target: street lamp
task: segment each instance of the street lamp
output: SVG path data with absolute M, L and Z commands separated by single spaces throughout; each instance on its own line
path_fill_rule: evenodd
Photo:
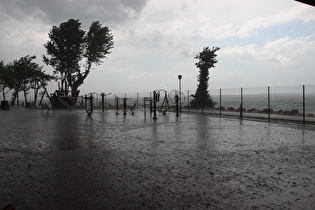
M 179 83 L 179 95 L 180 109 L 180 115 L 181 113 L 181 94 L 182 96 L 181 91 L 181 83 L 182 75 L 178 75 Z

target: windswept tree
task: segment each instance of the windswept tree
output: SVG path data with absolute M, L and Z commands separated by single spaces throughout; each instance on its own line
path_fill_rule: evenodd
M 216 56 L 216 52 L 221 48 L 215 47 L 210 48 L 208 47 L 204 47 L 202 52 L 201 52 L 193 58 L 198 59 L 198 63 L 195 63 L 196 67 L 199 68 L 199 72 L 198 81 L 199 83 L 197 87 L 196 94 L 192 95 L 193 99 L 191 102 L 191 106 L 197 108 L 214 107 L 215 103 L 209 93 L 208 89 L 209 71 L 210 68 L 214 68 L 216 63 L 217 63 Z
M 24 95 L 25 103 L 26 105 L 27 103 L 27 96 L 29 92 L 30 89 L 35 88 L 39 85 L 42 87 L 47 85 L 47 82 L 54 78 L 53 76 L 46 74 L 43 70 L 43 66 L 41 66 L 32 60 L 36 59 L 36 56 L 31 56 L 27 55 L 27 56 L 22 57 L 18 60 L 14 60 L 13 63 L 8 64 L 8 69 L 10 69 L 11 73 L 11 79 L 10 83 L 13 90 L 14 88 L 13 96 L 12 98 L 14 103 L 16 99 L 19 106 L 19 92 L 22 91 Z
M 55 77 L 51 75 L 45 73 L 44 69 L 43 71 L 43 66 L 38 66 L 38 68 L 33 69 L 30 80 L 30 86 L 34 91 L 34 105 L 36 105 L 39 93 L 39 92 L 41 89 L 45 89 L 48 84 L 51 80 L 55 79 Z
M 43 60 L 47 65 L 51 65 L 55 70 L 55 73 L 60 73 L 61 79 L 61 88 L 67 91 L 69 85 L 71 89 L 71 96 L 77 97 L 78 93 L 78 88 L 83 82 L 90 72 L 93 64 L 98 65 L 102 64 L 102 59 L 106 58 L 106 55 L 110 53 L 110 49 L 113 48 L 113 36 L 108 27 L 104 27 L 97 21 L 92 23 L 88 32 L 81 29 L 81 24 L 78 20 L 70 19 L 66 22 L 61 23 L 59 27 L 54 26 L 49 33 L 49 41 L 44 45 L 48 54 L 43 56 Z
M 0 63 L 0 92 L 2 92 L 3 100 L 4 101 L 6 101 L 6 94 L 11 90 L 12 86 L 12 72 L 10 68 L 11 67 L 7 65 L 6 66 L 2 60 Z
M 29 83 L 31 75 L 31 69 L 34 68 L 35 63 L 31 61 L 37 57 L 33 56 L 28 56 L 30 55 L 22 57 L 18 60 L 14 60 L 13 63 L 8 64 L 9 68 L 12 70 L 12 88 L 14 91 L 12 97 L 12 101 L 14 105 L 16 99 L 17 101 L 17 105 L 21 104 L 20 103 L 19 96 L 19 91 L 23 91 L 25 98 L 25 103 L 27 103 L 27 99 L 26 96 L 30 88 Z

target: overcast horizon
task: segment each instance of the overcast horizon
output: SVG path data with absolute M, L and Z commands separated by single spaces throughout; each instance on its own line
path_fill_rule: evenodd
M 259 0 L 255 1 L 245 0 L 236 1 L 176 0 L 171 1 L 159 0 L 92 0 L 88 1 L 78 0 L 57 0 L 53 1 L 33 0 L 0 0 L 1 37 L 0 42 L 0 59 L 7 63 L 27 55 L 37 55 L 36 62 L 43 66 L 46 72 L 52 74 L 52 68 L 42 63 L 42 55 L 46 53 L 44 46 L 48 39 L 48 33 L 53 26 L 58 26 L 69 19 L 79 19 L 82 24 L 82 29 L 87 30 L 93 21 L 99 21 L 103 26 L 107 26 L 111 29 L 114 36 L 114 48 L 100 66 L 95 66 L 83 84 L 79 88 L 82 94 L 92 92 L 120 93 L 149 92 L 158 89 L 172 90 L 178 88 L 177 74 L 183 75 L 183 90 L 196 90 L 198 70 L 194 65 L 197 60 L 193 58 L 205 47 L 219 47 L 216 67 L 210 70 L 209 89 L 248 87 L 255 87 L 304 85 L 314 85 L 315 71 L 315 7 L 300 3 L 293 0 Z M 49 86 L 49 91 L 53 92 L 57 87 L 57 83 L 53 82 Z

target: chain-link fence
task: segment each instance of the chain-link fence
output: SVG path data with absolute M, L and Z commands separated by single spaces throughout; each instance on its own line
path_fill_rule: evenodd
M 216 104 L 215 107 L 207 107 L 203 109 L 198 108 L 196 109 L 190 108 L 190 111 L 194 111 L 204 113 L 209 113 L 230 116 L 235 116 L 251 118 L 260 118 L 269 120 L 279 120 L 298 121 L 304 123 L 315 123 L 315 85 L 304 85 L 302 86 L 271 87 L 253 88 L 218 89 L 209 90 L 211 96 Z M 191 90 L 190 92 L 194 94 Z
M 176 95 L 180 96 L 178 105 L 181 112 L 188 112 L 204 114 L 213 114 L 223 116 L 232 116 L 244 118 L 257 118 L 269 120 L 284 120 L 302 122 L 303 124 L 310 123 L 315 124 L 315 85 L 303 85 L 301 86 L 290 86 L 268 87 L 218 89 L 210 89 L 209 92 L 214 102 L 214 107 L 191 107 L 191 102 L 194 98 L 195 90 L 183 90 L 181 94 L 176 90 L 155 90 L 158 96 L 156 101 L 157 110 L 164 113 L 169 112 L 176 111 Z M 91 93 L 78 97 L 76 106 L 80 108 L 85 108 L 86 100 L 84 99 L 92 94 L 94 110 L 104 111 L 108 109 L 113 109 L 120 110 L 124 108 L 136 110 L 152 111 L 153 105 L 153 91 L 149 92 L 129 93 Z M 37 99 L 45 104 L 49 104 L 49 101 L 46 97 L 42 102 L 43 96 Z M 30 96 L 29 101 L 32 102 L 32 97 Z
M 172 112 L 176 110 L 176 103 L 175 96 L 179 94 L 179 102 L 180 112 L 186 112 L 206 114 L 213 114 L 223 116 L 231 116 L 243 118 L 249 118 L 264 119 L 268 121 L 273 120 L 282 120 L 295 121 L 304 123 L 315 123 L 315 85 L 305 85 L 301 86 L 285 86 L 277 87 L 245 88 L 223 89 L 210 89 L 209 92 L 212 98 L 215 103 L 215 107 L 198 107 L 200 108 L 191 107 L 191 101 L 195 92 L 191 90 L 184 90 L 181 94 L 176 90 L 171 91 L 159 90 L 155 90 L 159 97 L 155 100 L 157 108 L 157 110 L 164 113 L 168 111 Z M 98 110 L 103 111 L 109 109 L 114 109 L 121 110 L 125 105 L 127 109 L 132 108 L 137 110 L 152 111 L 153 103 L 153 91 L 144 93 L 113 93 L 109 94 L 93 93 L 93 97 L 94 110 Z M 78 101 L 78 106 L 84 107 L 84 95 Z

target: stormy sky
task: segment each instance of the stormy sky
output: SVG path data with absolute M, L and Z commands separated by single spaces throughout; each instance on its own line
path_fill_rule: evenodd
M 52 26 L 57 26 L 71 18 L 80 20 L 83 29 L 87 30 L 92 22 L 98 20 L 102 25 L 107 26 L 112 30 L 115 43 L 111 53 L 100 66 L 95 66 L 88 77 L 80 88 L 82 93 L 97 92 L 128 93 L 134 92 L 150 92 L 157 89 L 163 89 L 170 90 L 178 88 L 177 74 L 183 74 L 183 90 L 196 90 L 198 70 L 194 65 L 196 61 L 195 56 L 206 46 L 219 48 L 216 68 L 210 70 L 209 89 L 224 88 L 253 87 L 300 85 L 313 85 L 315 76 L 315 8 L 292 0 L 241 0 L 237 1 L 223 0 L 218 1 L 210 0 L 81 0 L 0 0 L 0 49 L 0 59 L 7 63 L 26 55 L 37 55 L 36 61 L 44 66 L 46 72 L 52 73 L 51 67 L 44 65 L 42 61 L 42 56 L 45 52 L 44 44 L 48 41 L 48 33 Z M 49 87 L 51 92 L 58 86 L 53 81 Z

